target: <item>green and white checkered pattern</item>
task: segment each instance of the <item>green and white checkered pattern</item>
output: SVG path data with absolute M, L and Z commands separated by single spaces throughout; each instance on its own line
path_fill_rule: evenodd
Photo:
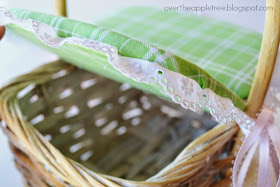
M 61 37 L 69 37 L 73 36 L 91 39 L 103 42 L 116 47 L 120 55 L 134 58 L 143 59 L 158 63 L 164 67 L 192 78 L 199 83 L 202 88 L 210 88 L 217 94 L 223 97 L 230 98 L 237 107 L 244 109 L 244 104 L 241 98 L 228 89 L 229 88 L 235 91 L 240 97 L 247 97 L 250 88 L 257 59 L 261 37 L 257 34 L 235 26 L 201 17 L 171 12 L 164 12 L 157 9 L 145 8 L 132 8 L 123 11 L 118 14 L 99 22 L 99 26 L 84 23 L 60 17 L 22 10 L 15 9 L 11 10 L 16 16 L 22 19 L 33 19 L 47 24 L 53 27 Z M 58 49 L 48 49 L 58 54 L 62 58 L 85 69 L 98 73 L 118 81 L 131 83 L 133 86 L 162 96 L 161 90 L 155 85 L 145 85 L 129 80 L 115 70 L 109 67 L 105 68 L 107 64 L 105 57 L 87 49 L 67 45 Z M 31 33 L 21 32 L 17 26 L 10 27 L 25 37 L 41 45 Z M 98 66 L 103 63 L 104 67 Z M 118 32 L 111 31 L 113 29 Z
M 136 7 L 123 10 L 116 14 L 98 22 L 97 24 L 115 31 L 145 42 L 159 47 L 185 59 L 197 65 L 203 69 L 213 77 L 243 98 L 248 96 L 253 79 L 260 49 L 262 38 L 260 34 L 238 26 L 208 18 L 195 15 L 186 14 L 175 12 L 168 12 L 154 8 L 142 7 Z

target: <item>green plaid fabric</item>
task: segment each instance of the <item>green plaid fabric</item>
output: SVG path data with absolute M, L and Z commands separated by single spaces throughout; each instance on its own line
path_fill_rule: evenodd
M 146 8 L 133 8 L 124 11 L 112 17 L 99 22 L 102 27 L 84 23 L 65 18 L 22 10 L 15 9 L 11 10 L 16 16 L 22 19 L 33 19 L 47 24 L 53 27 L 61 37 L 69 37 L 73 36 L 95 40 L 115 46 L 118 50 L 120 55 L 130 57 L 148 60 L 152 62 L 156 62 L 168 69 L 182 74 L 193 79 L 199 83 L 202 88 L 210 88 L 217 94 L 223 97 L 230 98 L 237 107 L 244 109 L 244 104 L 241 98 L 227 88 L 224 84 L 237 93 L 242 97 L 246 97 L 250 89 L 260 41 L 260 36 L 255 33 L 243 30 L 235 26 L 207 19 L 200 17 L 175 13 L 169 13 L 154 9 Z M 10 26 L 14 31 L 56 53 L 63 59 L 78 66 L 105 76 L 114 80 L 122 82 L 127 82 L 138 88 L 163 97 L 162 90 L 159 85 L 148 85 L 136 82 L 124 76 L 109 65 L 106 59 L 106 56 L 90 50 L 68 44 L 58 49 L 53 49 L 43 45 L 33 34 L 16 26 Z M 119 32 L 112 31 L 103 27 L 112 28 Z M 248 42 L 248 37 L 255 42 Z M 246 69 L 251 71 L 246 73 Z
M 260 49 L 262 38 L 260 34 L 244 28 L 231 24 L 200 16 L 175 12 L 168 12 L 154 8 L 144 7 L 136 7 L 123 10 L 116 14 L 98 22 L 97 24 L 115 31 L 145 42 L 159 47 L 185 59 L 197 65 L 203 69 L 213 77 L 243 98 L 247 98 L 253 80 Z

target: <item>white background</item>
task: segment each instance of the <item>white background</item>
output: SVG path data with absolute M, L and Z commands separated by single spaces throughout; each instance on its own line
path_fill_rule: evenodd
M 0 43 L 0 86 L 6 83 L 12 78 L 24 73 L 28 72 L 40 65 L 55 59 L 57 57 L 39 48 L 28 42 L 9 33 L 7 33 Z M 96 20 L 113 13 L 119 9 L 135 5 L 148 5 L 157 7 L 163 9 L 164 6 L 177 6 L 182 4 L 186 5 L 204 5 L 206 0 L 124 0 L 97 0 L 93 1 L 89 0 L 68 0 L 69 17 L 75 19 L 92 23 Z M 16 170 L 13 163 L 13 157 L 8 148 L 7 139 L 0 129 L 0 187 L 13 187 L 22 186 L 21 176 Z M 264 25 L 264 12 L 252 12 L 248 13 L 228 12 L 205 12 L 203 14 L 221 19 L 251 28 L 259 32 L 262 32 Z M 54 14 L 54 3 L 50 0 L 0 0 L 0 6 L 15 8 L 20 8 Z M 265 4 L 265 0 L 249 0 L 245 1 L 235 0 L 227 1 L 229 3 L 233 3 L 237 6 L 245 5 L 255 5 L 262 6 Z M 225 1 L 219 0 L 207 0 L 208 5 L 222 5 L 226 4 Z

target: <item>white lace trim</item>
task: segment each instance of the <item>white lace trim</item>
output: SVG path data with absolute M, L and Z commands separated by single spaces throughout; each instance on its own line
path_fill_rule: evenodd
M 40 22 L 29 19 L 30 20 L 22 20 L 18 19 L 11 13 L 4 8 L 0 8 L 0 25 L 12 24 L 16 24 L 36 34 L 39 39 L 45 44 L 51 47 L 57 48 L 67 43 L 73 44 L 98 51 L 107 55 L 109 63 L 115 68 L 126 76 L 131 78 L 136 81 L 149 84 L 154 83 L 158 83 L 163 86 L 165 94 L 171 97 L 174 102 L 179 104 L 183 107 L 190 110 L 195 111 L 201 110 L 205 107 L 209 109 L 210 113 L 214 117 L 216 121 L 224 124 L 231 123 L 235 120 L 239 125 L 245 134 L 248 134 L 249 130 L 254 124 L 254 120 L 239 109 L 235 107 L 230 99 L 221 97 L 208 88 L 202 89 L 196 81 L 179 73 L 171 71 L 162 67 L 156 63 L 154 63 L 141 59 L 130 58 L 119 55 L 117 49 L 114 47 L 97 41 L 75 37 L 62 38 L 58 36 L 51 26 Z

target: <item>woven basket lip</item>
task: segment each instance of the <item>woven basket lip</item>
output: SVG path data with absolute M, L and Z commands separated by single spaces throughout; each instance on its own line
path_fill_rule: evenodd
M 140 186 L 138 185 L 150 186 L 154 186 L 179 183 L 195 176 L 196 172 L 188 173 L 192 164 L 195 164 L 195 168 L 202 168 L 204 165 L 203 160 L 205 162 L 209 161 L 209 156 L 218 150 L 234 135 L 237 130 L 237 126 L 233 124 L 228 126 L 222 125 L 217 126 L 192 142 L 180 153 L 174 161 L 167 166 L 160 172 L 146 181 L 131 181 L 119 178 L 97 173 L 88 169 L 80 164 L 66 157 L 55 148 L 51 143 L 47 141 L 43 135 L 39 132 L 28 122 L 23 119 L 17 98 L 16 99 L 17 92 L 31 84 L 43 84 L 51 80 L 54 73 L 64 70 L 70 71 L 74 67 L 59 61 L 57 61 L 38 68 L 30 73 L 21 76 L 15 79 L 8 85 L 0 89 L 0 118 L 7 123 L 9 130 L 13 133 L 16 140 L 27 152 L 35 157 L 51 171 L 59 180 L 67 182 L 74 185 L 79 185 L 88 186 L 92 185 L 96 186 L 107 185 L 112 186 L 125 185 Z M 178 177 L 171 177 L 174 174 L 168 172 L 177 168 L 181 168 L 181 170 L 186 172 L 185 174 L 177 175 Z M 213 146 L 213 144 L 218 145 L 220 146 Z

